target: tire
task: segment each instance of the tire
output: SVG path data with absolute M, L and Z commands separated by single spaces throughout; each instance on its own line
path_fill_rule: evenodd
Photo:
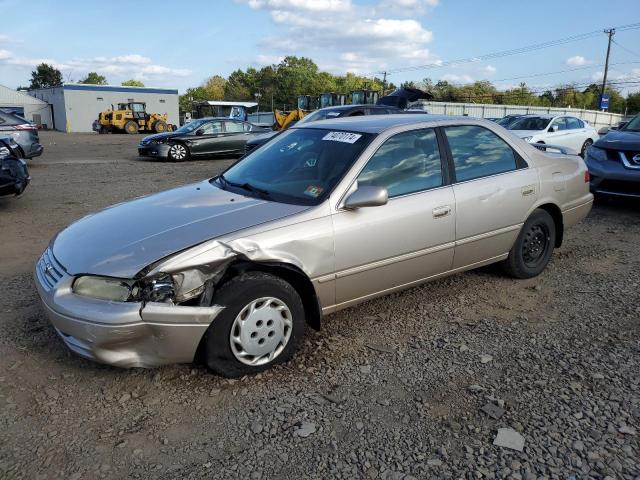
M 593 140 L 589 139 L 587 139 L 582 146 L 580 154 L 580 156 L 584 159 L 586 155 L 587 150 L 592 144 L 593 146 Z
M 545 269 L 552 255 L 556 239 L 556 229 L 554 221 L 549 213 L 541 209 L 536 209 L 525 222 L 507 258 L 502 264 L 506 272 L 516 278 L 523 279 L 535 277 Z
M 127 134 L 137 134 L 139 129 L 137 123 L 133 121 L 127 121 L 125 124 L 124 129 Z
M 163 133 L 167 131 L 168 129 L 166 122 L 160 120 L 154 123 L 154 130 L 158 133 Z
M 226 307 L 214 320 L 205 334 L 203 341 L 203 359 L 210 370 L 224 377 L 234 378 L 263 371 L 291 359 L 304 335 L 306 325 L 302 300 L 294 288 L 281 278 L 261 272 L 250 272 L 239 275 L 226 283 L 213 295 L 212 304 Z
M 167 156 L 170 161 L 178 162 L 182 162 L 188 160 L 190 156 L 189 149 L 183 144 L 179 143 L 175 143 L 170 146 Z

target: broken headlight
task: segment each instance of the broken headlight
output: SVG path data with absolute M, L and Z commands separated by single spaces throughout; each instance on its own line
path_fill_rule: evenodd
M 139 290 L 134 280 L 94 276 L 81 276 L 76 279 L 73 284 L 73 292 L 80 295 L 104 300 L 119 301 L 124 302 L 137 297 Z
M 149 280 L 145 283 L 141 293 L 142 297 L 145 301 L 156 302 L 173 303 L 175 299 L 175 288 L 173 280 L 170 275 L 163 275 Z

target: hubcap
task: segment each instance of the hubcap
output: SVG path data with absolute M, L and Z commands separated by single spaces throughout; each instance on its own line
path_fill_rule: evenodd
M 528 267 L 536 267 L 544 258 L 549 246 L 549 232 L 545 225 L 537 224 L 531 227 L 525 235 L 522 249 L 523 259 L 525 263 Z
M 292 330 L 292 316 L 291 312 L 285 303 L 275 297 L 264 297 L 254 300 L 245 306 L 236 317 L 233 323 L 230 334 L 230 346 L 235 357 L 241 362 L 247 365 L 256 366 L 268 363 L 275 359 L 285 348 L 290 338 Z
M 171 147 L 171 152 L 173 157 L 180 160 L 185 158 L 186 156 L 186 150 L 183 146 L 179 145 L 175 145 Z

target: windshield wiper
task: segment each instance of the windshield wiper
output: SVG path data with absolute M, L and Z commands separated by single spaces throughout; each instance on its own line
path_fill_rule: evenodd
M 224 177 L 224 174 L 220 174 L 218 177 L 221 181 L 228 185 L 238 188 L 265 196 L 270 196 L 269 191 L 252 185 L 246 182 L 244 183 L 238 183 L 230 181 Z

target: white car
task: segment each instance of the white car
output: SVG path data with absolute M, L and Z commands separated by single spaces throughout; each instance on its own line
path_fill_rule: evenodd
M 583 158 L 588 147 L 594 143 L 599 137 L 597 130 L 586 122 L 576 117 L 564 115 L 559 116 L 547 115 L 523 115 L 507 127 L 512 133 L 530 143 L 542 143 L 569 148 L 579 153 Z

